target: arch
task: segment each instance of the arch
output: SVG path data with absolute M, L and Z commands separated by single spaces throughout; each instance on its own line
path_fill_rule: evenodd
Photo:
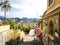
M 53 35 L 54 33 L 54 27 L 52 19 L 49 23 L 49 34 Z

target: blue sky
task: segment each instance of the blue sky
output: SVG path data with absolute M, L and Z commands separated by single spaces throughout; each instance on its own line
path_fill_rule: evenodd
M 16 17 L 23 18 L 21 17 L 34 18 L 40 18 L 41 14 L 42 16 L 45 10 L 46 10 L 47 4 L 47 0 L 9 0 L 12 7 L 10 11 L 7 12 L 7 17 L 9 18 Z M 0 15 L 4 15 L 2 10 L 1 12 L 0 10 Z

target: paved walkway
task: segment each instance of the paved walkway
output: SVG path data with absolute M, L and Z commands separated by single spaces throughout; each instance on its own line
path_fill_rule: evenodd
M 35 40 L 34 41 L 28 42 L 24 42 L 17 44 L 20 45 L 39 45 L 39 42 Z

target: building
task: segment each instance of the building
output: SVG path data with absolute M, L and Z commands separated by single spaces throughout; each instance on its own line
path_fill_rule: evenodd
M 60 15 L 60 0 L 47 0 L 47 9 L 44 13 L 41 20 L 39 22 L 40 25 L 39 26 L 44 34 L 44 32 L 45 32 L 49 34 L 48 37 L 49 35 L 50 40 L 53 40 L 54 38 L 55 31 L 57 30 L 59 36 L 60 38 L 60 17 L 59 19 Z
M 59 33 L 60 26 L 59 22 L 60 24 L 60 17 L 59 19 L 60 15 L 60 0 L 47 0 L 47 9 L 44 13 L 42 17 L 42 20 L 40 22 L 40 27 L 43 27 L 43 30 L 47 29 L 44 27 L 47 27 L 49 31 L 49 34 L 54 35 L 54 30 L 56 29 Z M 43 22 L 43 25 L 42 23 L 43 26 L 41 26 L 41 22 Z
M 18 27 L 28 26 L 32 26 L 34 28 L 38 27 L 38 21 L 34 21 L 26 20 L 22 20 L 18 23 Z
M 38 22 L 38 27 L 40 27 L 40 30 L 43 30 L 43 20 L 41 18 Z

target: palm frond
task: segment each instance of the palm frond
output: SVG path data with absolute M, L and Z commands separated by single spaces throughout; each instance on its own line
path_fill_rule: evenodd
M 8 0 L 5 0 L 1 2 L 0 3 L 1 8 L 4 12 L 4 17 L 6 18 L 6 11 L 10 10 L 11 8 L 10 4 Z M 7 19 L 5 19 L 5 20 L 6 20 Z
M 11 9 L 10 3 L 6 2 L 5 1 L 1 7 L 2 10 L 6 10 L 7 11 Z
M 8 0 L 4 0 L 5 4 L 6 3 L 10 2 Z

